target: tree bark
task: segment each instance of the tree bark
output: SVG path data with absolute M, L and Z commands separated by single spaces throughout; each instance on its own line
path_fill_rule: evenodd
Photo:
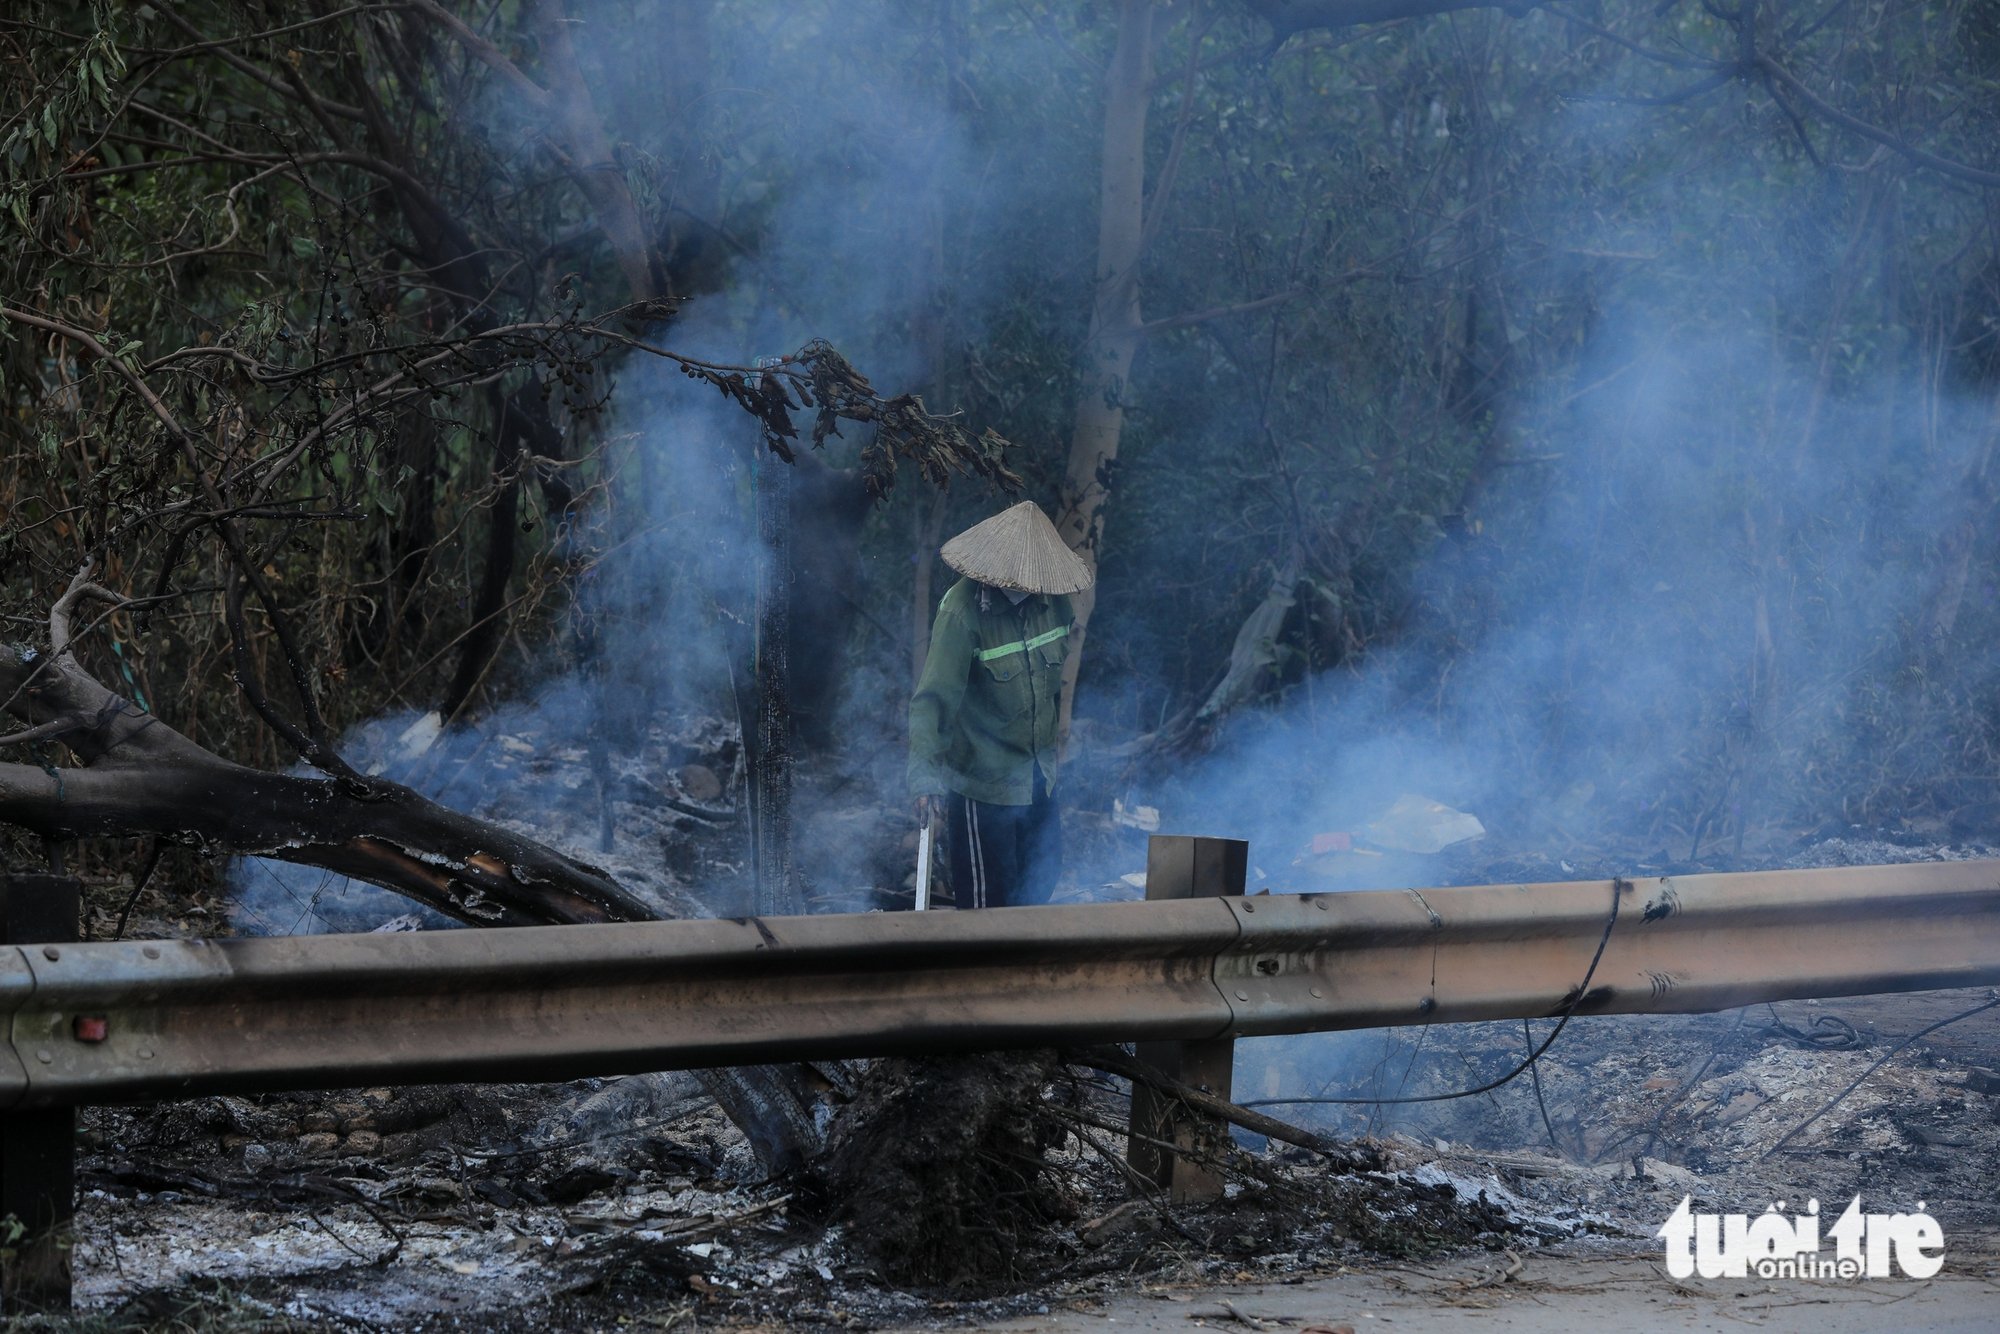
M 757 692 L 751 772 L 751 808 L 756 912 L 760 915 L 798 915 L 802 909 L 792 863 L 791 814 L 793 751 L 791 649 L 793 486 L 792 469 L 759 444 L 753 464 L 755 514 L 759 539 L 754 667 Z
M 540 57 L 561 139 L 569 160 L 565 165 L 589 204 L 635 301 L 671 295 L 653 239 L 628 185 L 578 62 L 569 35 L 571 19 L 560 0 L 541 0 L 532 7 L 532 23 L 540 44 Z
M 962 403 L 968 383 L 964 328 L 955 304 L 946 298 L 951 274 L 948 224 L 955 195 L 944 178 L 934 176 L 912 219 L 908 251 L 910 287 L 924 298 L 913 313 L 912 330 L 923 356 L 924 397 L 931 403 Z M 936 573 L 950 499 L 948 489 L 938 488 L 914 511 L 912 527 L 914 575 L 910 603 L 910 686 L 913 691 L 927 661 L 936 606 Z M 968 42 L 960 0 L 933 6 L 934 26 L 929 38 L 938 53 L 936 95 L 943 113 L 935 119 L 926 155 L 944 152 L 943 137 L 974 112 L 964 71 Z
M 496 388 L 491 394 L 495 414 L 492 473 L 496 488 L 490 512 L 479 582 L 471 608 L 471 620 L 453 677 L 438 709 L 447 725 L 457 719 L 484 678 L 506 628 L 505 605 L 516 564 L 523 451 L 510 398 Z
M 646 921 L 658 915 L 601 869 L 481 819 L 448 809 L 393 782 L 270 774 L 224 760 L 98 683 L 69 659 L 16 646 L 0 649 L 0 706 L 43 739 L 60 739 L 84 764 L 48 770 L 36 764 L 0 762 L 0 821 L 55 839 L 146 834 L 220 853 L 266 856 L 366 880 L 478 927 Z M 699 1072 L 702 1084 L 746 1135 L 766 1168 L 780 1173 L 807 1161 L 820 1142 L 811 1114 L 810 1076 L 799 1066 L 757 1066 Z M 20 732 L 0 742 L 27 740 Z
M 1057 528 L 1094 574 L 1097 566 L 1110 474 L 1120 448 L 1129 374 L 1142 336 L 1138 274 L 1145 234 L 1145 134 L 1157 32 L 1156 7 L 1151 0 L 1119 0 L 1117 44 L 1107 73 L 1099 198 L 1099 236 L 1093 301 Z M 1064 667 L 1058 732 L 1066 738 L 1096 590 L 1092 589 L 1071 597 L 1076 621 Z
M 1279 43 L 1300 32 L 1315 29 L 1335 29 L 1474 9 L 1497 8 L 1518 16 L 1538 7 L 1537 0 L 1243 0 L 1244 7 L 1265 20 L 1273 29 L 1274 43 Z
M 1095 574 L 1104 526 L 1104 509 L 1121 441 L 1129 377 L 1139 345 L 1149 331 L 1143 322 L 1138 270 L 1158 218 L 1147 216 L 1145 140 L 1156 48 L 1170 17 L 1152 0 L 1119 0 L 1116 47 L 1107 72 L 1099 198 L 1099 237 L 1093 301 L 1057 528 Z M 1473 0 L 1244 0 L 1244 6 L 1273 27 L 1273 50 L 1295 33 L 1315 28 L 1335 28 L 1476 8 L 1501 8 L 1521 14 L 1534 4 Z M 1064 666 L 1059 712 L 1060 736 L 1067 737 L 1095 599 L 1095 588 L 1071 597 L 1076 620 Z
M 0 763 L 0 820 L 55 839 L 151 834 L 221 853 L 264 856 L 322 868 L 380 885 L 468 923 L 491 926 L 643 920 L 656 915 L 602 870 L 483 820 L 446 808 L 395 782 L 270 774 L 224 760 L 98 683 L 71 662 L 17 647 L 0 651 L 0 696 L 14 717 L 63 741 L 85 764 L 48 770 L 30 763 Z

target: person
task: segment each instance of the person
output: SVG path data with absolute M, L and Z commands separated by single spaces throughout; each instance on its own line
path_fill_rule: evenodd
M 945 593 L 936 615 L 925 664 L 910 704 L 908 777 L 922 828 L 943 816 L 950 850 L 950 879 L 959 909 L 1047 903 L 1060 870 L 1060 829 L 1053 796 L 1058 756 L 1060 686 L 1074 622 L 1068 595 L 1091 586 L 1090 567 L 1064 544 L 1047 516 L 1030 500 L 969 528 L 943 546 L 940 555 L 962 577 Z

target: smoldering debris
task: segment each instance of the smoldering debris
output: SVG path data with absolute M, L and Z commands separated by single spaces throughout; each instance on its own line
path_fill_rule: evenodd
M 342 746 L 358 767 L 386 775 L 432 798 L 596 864 L 664 917 L 728 916 L 745 911 L 751 899 L 748 833 L 741 805 L 747 764 L 735 719 L 686 710 L 664 712 L 609 740 L 592 731 L 594 717 L 566 686 L 467 724 L 441 730 L 390 718 L 364 724 Z M 901 844 L 909 820 L 881 797 L 881 785 L 813 774 L 803 778 L 793 804 L 801 832 L 798 857 L 807 900 L 815 911 L 857 911 L 907 901 L 908 859 Z M 319 870 L 261 858 L 241 858 L 228 872 L 229 924 L 241 934 L 282 935 L 446 927 L 451 921 L 385 890 Z M 414 727 L 422 744 L 413 751 L 406 742 Z
M 1379 1105 L 1348 1110 L 1347 1130 L 1371 1130 L 1396 1164 L 1458 1183 L 1477 1182 L 1515 1218 L 1545 1218 L 1579 1234 L 1570 1244 L 1634 1248 L 1686 1196 L 1710 1211 L 1757 1210 L 1774 1200 L 1844 1200 L 1855 1195 L 1925 1202 L 1952 1230 L 1981 1231 L 1997 1222 L 1995 1161 L 2000 1142 L 2000 1085 L 1981 1064 L 2000 1049 L 2000 1027 L 1988 1011 L 1899 1052 L 1849 1092 L 1849 1085 L 1910 1033 L 1979 1004 L 1982 993 L 1930 993 L 1760 1007 L 1731 1015 L 1581 1020 L 1544 1059 L 1540 1095 L 1525 1080 L 1489 1096 L 1403 1108 Z M 1520 1059 L 1517 1025 L 1466 1026 L 1432 1038 L 1436 1059 L 1426 1059 L 1411 1040 L 1381 1054 L 1395 1093 L 1468 1086 L 1485 1070 Z M 1343 1126 L 1337 1117 L 1296 1106 L 1280 1109 L 1310 1125 Z
M 1394 1257 L 1406 1265 L 1466 1247 L 1511 1251 L 1648 1247 L 1661 1218 L 1686 1194 L 1720 1210 L 1861 1191 L 1926 1199 L 1950 1229 L 1999 1222 L 2000 1011 L 1937 1030 L 1838 1095 L 1907 1036 L 1970 1003 L 1941 994 L 1777 1005 L 1717 1016 L 1579 1017 L 1527 1075 L 1490 1094 L 1413 1107 L 1267 1108 L 1322 1135 L 1366 1142 L 1379 1168 L 1343 1171 L 1324 1157 L 1241 1133 L 1196 1149 L 1225 1173 L 1226 1197 L 1211 1205 L 1173 1205 L 1123 1168 L 1127 1095 L 1121 1083 L 1031 1058 L 876 1063 L 869 1076 L 837 1070 L 835 1156 L 806 1177 L 767 1181 L 742 1138 L 683 1075 L 662 1075 L 537 1088 L 366 1090 L 282 1098 L 210 1098 L 145 1110 L 88 1110 L 78 1258 L 81 1301 L 99 1312 L 200 1298 L 216 1284 L 277 1317 L 437 1327 L 471 1318 L 496 1329 L 566 1327 L 638 1310 L 678 1319 L 820 1327 L 989 1319 L 1092 1300 L 1133 1284 L 1281 1279 Z M 1235 1097 L 1251 1103 L 1300 1091 L 1385 1098 L 1465 1089 L 1513 1066 L 1543 1030 L 1491 1024 L 1240 1042 Z M 1793 851 L 1799 865 L 1956 858 L 1968 849 L 1897 844 L 1854 834 Z M 1830 1101 L 1832 1109 L 1788 1143 L 1785 1136 Z M 1496 879 L 1465 851 L 1467 877 Z
M 1939 994 L 1757 1008 L 1738 1015 L 1579 1019 L 1541 1062 L 1542 1098 L 1523 1079 L 1487 1097 L 1435 1104 L 1418 1116 L 1360 1107 L 1345 1124 L 1303 1108 L 1280 1109 L 1297 1122 L 1369 1138 L 1380 1169 L 1342 1172 L 1320 1155 L 1242 1135 L 1200 1149 L 1226 1171 L 1226 1198 L 1209 1205 L 1174 1205 L 1124 1171 L 1124 1088 L 1037 1057 L 877 1063 L 878 1082 L 844 1089 L 841 1165 L 810 1179 L 766 1180 L 739 1133 L 681 1076 L 474 1089 L 385 1089 L 86 1111 L 77 1257 L 80 1304 L 104 1312 L 201 1297 L 216 1285 L 272 1314 L 435 1328 L 470 1318 L 495 1329 L 567 1327 L 630 1312 L 817 1327 L 989 1319 L 1095 1299 L 1145 1281 L 1194 1284 L 1297 1276 L 1392 1258 L 1409 1265 L 1469 1246 L 1511 1251 L 1640 1248 L 1683 1194 L 1719 1208 L 1864 1190 L 1925 1199 L 1950 1229 L 1994 1222 L 2000 1115 L 2000 1022 L 1992 1012 L 1939 1031 L 1883 1067 L 1794 1144 L 1766 1158 L 1784 1134 L 1906 1034 L 1962 1007 L 1963 997 Z M 1409 1092 L 1464 1083 L 1519 1055 L 1517 1025 L 1461 1025 L 1424 1043 L 1405 1032 L 1381 1062 Z M 1252 1098 L 1259 1072 L 1242 1068 L 1237 1096 Z
M 470 1317 L 493 1329 L 563 1327 L 613 1311 L 687 1309 L 705 1321 L 760 1320 L 819 1327 L 910 1320 L 917 1312 L 1001 1315 L 1114 1290 L 1135 1274 L 1215 1279 L 1245 1272 L 1300 1273 L 1373 1249 L 1413 1257 L 1484 1239 L 1568 1235 L 1550 1218 L 1517 1216 L 1501 1193 L 1428 1170 L 1334 1173 L 1316 1156 L 1221 1146 L 1233 1182 L 1225 1201 L 1182 1207 L 1133 1189 L 1122 1165 L 1121 1091 L 1060 1068 L 1048 1055 L 878 1063 L 846 1108 L 818 1179 L 764 1180 L 740 1134 L 709 1104 L 622 1079 L 558 1087 L 380 1090 L 257 1099 L 205 1099 L 148 1109 L 88 1111 L 76 1257 L 81 1307 L 131 1311 L 226 1284 L 234 1299 L 278 1314 L 427 1328 Z
M 846 1222 L 878 1271 L 893 1281 L 929 1285 L 1007 1273 L 1037 1231 L 1072 1214 L 1075 1206 L 1051 1180 L 1041 1155 L 1063 1139 L 1062 1129 L 1041 1112 L 1040 1089 L 1057 1077 L 1054 1052 L 1032 1052 L 990 1057 L 945 1057 L 880 1062 L 856 1101 L 848 1106 L 833 1126 L 824 1173 L 835 1219 Z

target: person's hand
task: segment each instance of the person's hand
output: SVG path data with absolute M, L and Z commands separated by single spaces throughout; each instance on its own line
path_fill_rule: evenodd
M 934 795 L 924 795 L 916 798 L 914 806 L 916 818 L 920 828 L 928 828 L 942 813 L 943 799 Z

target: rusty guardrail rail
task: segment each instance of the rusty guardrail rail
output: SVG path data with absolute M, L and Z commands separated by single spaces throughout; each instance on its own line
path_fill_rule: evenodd
M 455 1080 L 534 1080 L 799 1058 L 1108 1041 L 1189 1040 L 1548 1015 L 1706 1011 L 1759 1001 L 2000 983 L 2000 860 L 1608 881 L 1083 905 L 968 913 L 884 914 L 378 935 L 11 946 L 0 948 L 0 1108 L 28 1109 L 189 1094 Z

